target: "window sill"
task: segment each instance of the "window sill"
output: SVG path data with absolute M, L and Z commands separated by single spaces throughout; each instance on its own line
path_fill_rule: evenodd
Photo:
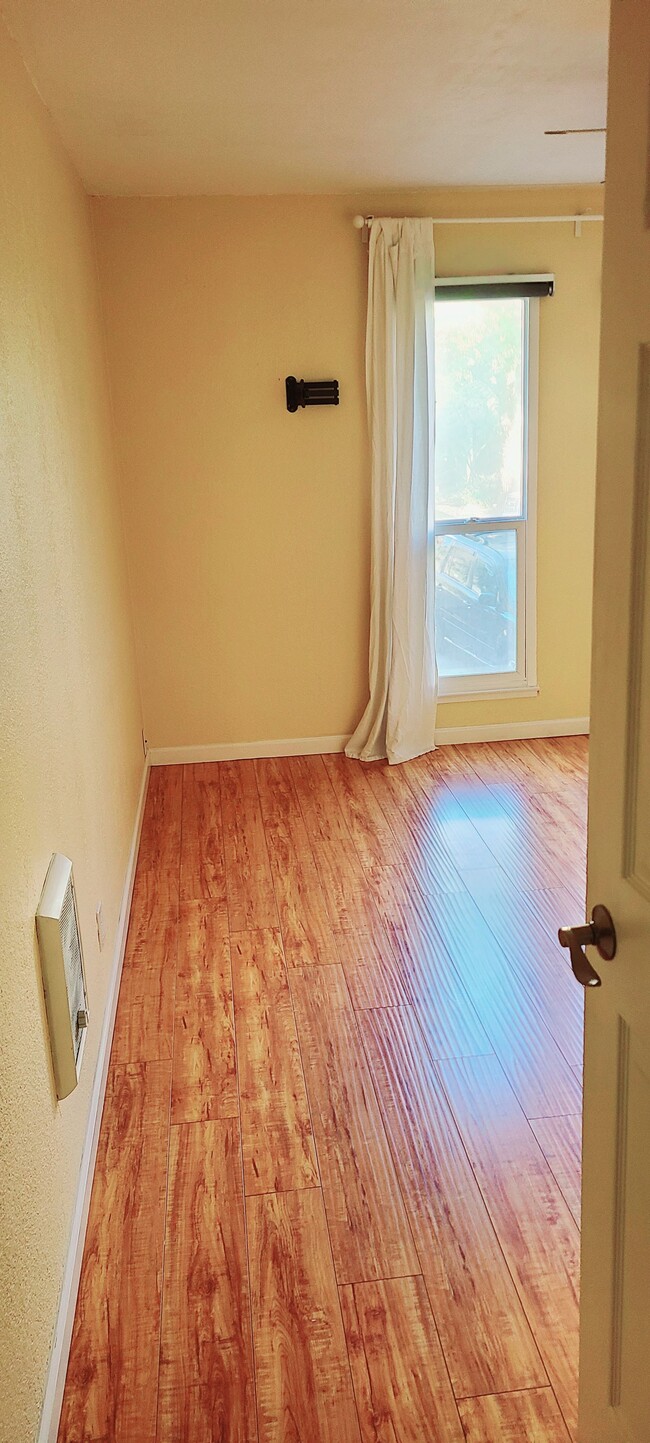
M 522 685 L 517 687 L 472 691 L 459 691 L 440 693 L 438 697 L 438 704 L 484 701 L 501 701 L 511 699 L 531 698 L 538 695 L 540 688 L 536 685 Z

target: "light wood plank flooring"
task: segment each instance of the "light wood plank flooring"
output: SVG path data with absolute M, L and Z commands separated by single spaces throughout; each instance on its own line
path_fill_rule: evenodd
M 150 780 L 58 1443 L 437 1443 L 568 1443 L 576 1436 L 582 996 L 556 939 L 557 926 L 582 919 L 584 905 L 587 751 L 585 738 L 445 748 L 396 769 L 329 756 L 154 769 Z

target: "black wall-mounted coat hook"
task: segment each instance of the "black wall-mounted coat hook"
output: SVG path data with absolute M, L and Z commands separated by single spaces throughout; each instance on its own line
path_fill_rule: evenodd
M 298 380 L 293 376 L 288 376 L 285 381 L 287 410 L 295 413 L 299 407 L 319 405 L 339 405 L 339 385 L 337 380 L 313 381 Z

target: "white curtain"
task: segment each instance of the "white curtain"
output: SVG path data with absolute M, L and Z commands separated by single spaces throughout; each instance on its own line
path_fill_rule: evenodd
M 366 378 L 372 461 L 372 549 L 371 562 L 370 697 L 365 712 L 346 748 L 347 755 L 368 761 L 386 757 L 390 763 L 400 763 L 434 748 L 437 687 L 434 635 L 434 290 L 435 268 L 432 219 L 374 219 L 370 226 L 369 285 L 366 348 Z

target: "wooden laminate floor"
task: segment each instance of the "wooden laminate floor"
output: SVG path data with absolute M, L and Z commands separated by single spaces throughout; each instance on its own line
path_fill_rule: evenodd
M 583 995 L 555 938 L 558 924 L 581 920 L 584 906 L 587 746 L 583 738 L 444 748 L 397 769 L 320 756 L 155 769 L 151 772 L 61 1424 L 59 1443 L 555 1443 L 575 1437 L 577 1395 L 579 1174 Z

